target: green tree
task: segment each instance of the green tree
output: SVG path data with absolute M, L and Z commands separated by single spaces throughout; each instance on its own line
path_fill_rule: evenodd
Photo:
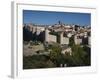
M 50 54 L 50 58 L 51 60 L 55 60 L 61 53 L 61 48 L 58 44 L 54 44 L 49 48 L 51 49 Z
M 72 57 L 72 61 L 75 66 L 84 66 L 88 64 L 84 63 L 87 61 L 85 61 L 87 53 L 85 52 L 83 48 L 79 45 L 74 45 L 72 48 L 73 53 L 71 54 L 73 54 Z

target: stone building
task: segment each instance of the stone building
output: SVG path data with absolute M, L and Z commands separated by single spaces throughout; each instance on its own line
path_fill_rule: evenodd
M 68 37 L 64 37 L 63 34 L 63 32 L 61 32 L 60 35 L 60 44 L 69 44 L 69 38 Z
M 64 49 L 60 52 L 63 54 L 67 54 L 72 55 L 72 51 L 70 47 Z
M 45 42 L 57 42 L 57 37 L 58 36 L 54 35 L 49 34 L 50 30 L 49 32 L 48 28 L 45 28 Z
M 48 32 L 50 32 L 47 27 L 45 30 L 45 41 L 48 42 L 54 42 L 62 44 L 69 44 L 69 38 L 68 37 L 64 37 L 63 34 L 63 32 L 60 32 L 59 34 L 59 38 L 57 35 L 53 35 Z
M 78 37 L 80 36 L 75 35 L 74 38 L 74 43 L 77 45 L 82 44 L 82 38 Z

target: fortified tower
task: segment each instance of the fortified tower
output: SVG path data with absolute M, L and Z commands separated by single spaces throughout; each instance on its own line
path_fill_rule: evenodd
M 63 32 L 61 32 L 60 35 L 60 44 L 63 44 Z
M 45 28 L 45 42 L 49 42 L 49 32 L 48 28 Z

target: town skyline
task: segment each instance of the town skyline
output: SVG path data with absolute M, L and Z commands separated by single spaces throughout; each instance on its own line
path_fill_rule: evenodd
M 46 11 L 39 11 L 27 10 L 23 10 L 23 23 L 26 24 L 32 23 L 35 24 L 52 25 L 58 23 L 58 21 L 60 21 L 64 24 L 74 24 L 83 26 L 87 25 L 91 25 L 91 14 L 87 13 L 78 13 L 72 12 L 74 13 L 70 12 L 60 12 Z

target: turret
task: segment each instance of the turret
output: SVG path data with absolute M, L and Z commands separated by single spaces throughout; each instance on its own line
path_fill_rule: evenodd
M 45 42 L 49 42 L 49 32 L 48 28 L 45 28 Z

